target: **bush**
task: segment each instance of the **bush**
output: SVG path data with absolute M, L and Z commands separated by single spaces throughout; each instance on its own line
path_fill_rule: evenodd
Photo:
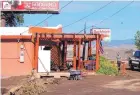
M 96 72 L 100 74 L 111 75 L 118 75 L 118 70 L 116 66 L 115 66 L 108 60 L 104 57 L 101 56 L 100 59 L 100 67 L 98 71 Z

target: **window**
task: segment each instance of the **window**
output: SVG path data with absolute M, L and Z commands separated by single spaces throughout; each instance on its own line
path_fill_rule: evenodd
M 136 51 L 134 55 L 134 57 L 140 57 L 140 51 Z

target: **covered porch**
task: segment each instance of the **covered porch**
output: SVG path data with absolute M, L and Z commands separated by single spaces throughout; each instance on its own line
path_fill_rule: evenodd
M 33 68 L 34 69 L 38 71 L 38 67 L 39 61 L 38 59 L 39 55 L 39 46 L 51 47 L 53 46 L 58 47 L 58 50 L 57 55 L 53 53 L 52 57 L 57 56 L 59 57 L 59 60 L 55 62 L 58 65 L 64 68 L 68 67 L 66 66 L 68 61 L 72 61 L 72 65 L 73 69 L 78 70 L 85 69 L 85 64 L 88 63 L 89 59 L 85 60 L 83 57 L 81 60 L 81 56 L 82 57 L 88 56 L 86 57 L 92 56 L 92 42 L 96 42 L 96 54 L 95 67 L 95 71 L 99 69 L 99 60 L 100 54 L 99 50 L 100 46 L 100 42 L 105 36 L 106 35 L 94 34 L 70 34 L 59 32 L 44 31 L 46 30 L 44 28 L 42 32 L 42 28 L 38 28 L 37 30 L 41 29 L 39 30 L 41 31 L 36 31 L 35 29 L 31 29 L 32 37 L 32 41 L 34 44 L 34 55 L 33 59 L 34 61 L 32 62 Z M 68 60 L 67 57 L 67 51 L 68 45 L 72 45 L 73 47 L 73 56 L 72 60 Z M 85 51 L 83 52 L 84 54 L 81 53 L 81 47 L 82 43 L 87 43 L 88 45 L 88 51 Z M 47 43 L 42 44 L 43 41 Z M 87 54 L 86 56 L 84 52 L 87 52 Z M 83 56 L 80 55 L 82 54 Z M 52 58 L 55 59 L 57 58 Z M 50 46 L 49 44 L 50 42 Z M 84 48 L 83 50 L 85 50 Z M 46 62 L 45 64 L 47 64 Z

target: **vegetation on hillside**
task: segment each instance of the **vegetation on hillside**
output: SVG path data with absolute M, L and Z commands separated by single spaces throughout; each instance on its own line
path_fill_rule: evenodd
M 137 31 L 135 35 L 135 44 L 140 51 L 140 31 Z
M 100 67 L 98 71 L 96 72 L 99 74 L 112 75 L 118 75 L 119 71 L 118 73 L 118 69 L 117 66 L 115 66 L 108 60 L 104 57 L 101 56 L 100 59 Z

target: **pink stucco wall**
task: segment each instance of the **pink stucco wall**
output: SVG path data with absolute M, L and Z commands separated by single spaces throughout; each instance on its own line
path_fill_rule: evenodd
M 20 63 L 20 58 L 19 60 L 20 54 L 20 47 L 19 47 L 20 45 L 16 42 L 1 42 L 1 76 L 7 77 L 8 76 L 17 76 L 30 74 L 30 73 L 32 69 L 32 65 L 33 49 L 33 44 L 30 42 L 24 42 L 25 47 L 24 52 L 24 63 Z

